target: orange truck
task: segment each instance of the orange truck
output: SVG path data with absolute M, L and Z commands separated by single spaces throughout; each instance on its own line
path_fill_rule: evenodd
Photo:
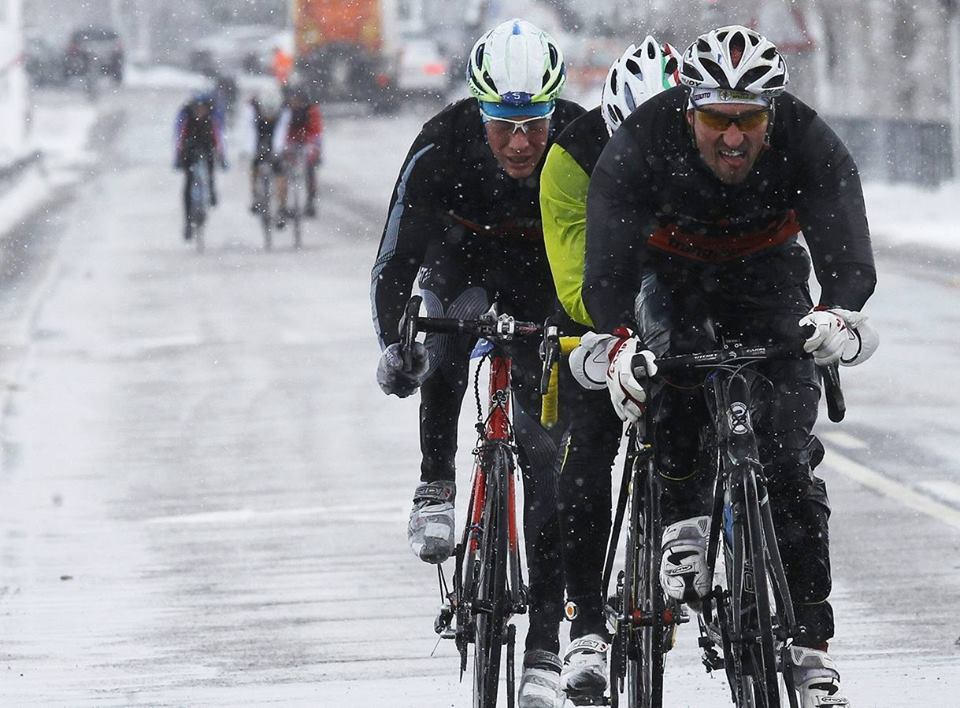
M 396 67 L 389 28 L 395 24 L 390 14 L 393 9 L 393 0 L 293 0 L 293 10 L 296 63 L 299 74 L 319 100 L 369 102 L 375 109 L 385 110 L 396 106 Z

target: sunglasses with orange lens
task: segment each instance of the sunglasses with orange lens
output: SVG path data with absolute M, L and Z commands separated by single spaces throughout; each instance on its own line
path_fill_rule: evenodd
M 733 123 L 742 131 L 748 131 L 760 127 L 769 117 L 769 109 L 763 109 L 732 115 L 703 108 L 696 108 L 697 113 L 699 114 L 704 125 L 713 130 L 726 131 Z

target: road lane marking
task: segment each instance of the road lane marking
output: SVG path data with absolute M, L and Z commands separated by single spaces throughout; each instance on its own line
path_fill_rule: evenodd
M 919 483 L 919 486 L 923 489 L 945 501 L 955 504 L 960 505 L 960 484 L 944 480 L 930 480 Z
M 960 530 L 960 511 L 917 491 L 910 487 L 878 473 L 830 448 L 826 453 L 825 462 L 827 466 L 863 485 L 877 491 L 893 500 Z
M 863 441 L 856 437 L 845 432 L 839 431 L 828 431 L 830 432 L 818 433 L 819 437 L 835 445 L 849 450 L 862 449 L 867 449 L 868 445 Z

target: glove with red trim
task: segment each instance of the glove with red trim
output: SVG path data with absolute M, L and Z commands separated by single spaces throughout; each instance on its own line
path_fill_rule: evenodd
M 642 418 L 647 397 L 643 382 L 638 379 L 634 371 L 634 356 L 639 354 L 644 364 L 645 372 L 644 380 L 656 374 L 655 354 L 648 350 L 639 350 L 641 341 L 625 328 L 619 328 L 614 333 L 620 339 L 609 351 L 609 364 L 606 375 L 608 391 L 615 411 L 620 419 L 629 423 L 636 423 Z
M 799 326 L 814 326 L 813 334 L 804 342 L 804 351 L 813 354 L 816 365 L 827 366 L 837 362 L 844 366 L 853 366 L 863 363 L 875 352 L 879 343 L 878 334 L 868 322 L 867 317 L 860 312 L 846 310 L 839 308 L 815 309 L 799 320 Z

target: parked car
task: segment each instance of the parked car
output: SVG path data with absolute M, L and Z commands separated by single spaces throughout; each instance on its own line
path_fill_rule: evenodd
M 117 83 L 122 82 L 124 70 L 124 54 L 122 42 L 117 32 L 107 27 L 88 26 L 76 30 L 71 34 L 64 56 L 64 74 L 66 78 L 88 75 L 92 71 L 108 75 Z
M 64 79 L 64 60 L 63 53 L 42 37 L 28 35 L 25 40 L 24 47 L 24 59 L 26 72 L 33 86 L 46 86 L 62 84 Z
M 435 39 L 424 37 L 406 39 L 401 45 L 399 52 L 397 79 L 397 87 L 401 93 L 427 95 L 442 95 L 448 87 L 449 64 Z
M 194 43 L 188 55 L 188 65 L 191 70 L 210 76 L 221 74 L 233 74 L 247 70 L 254 61 L 251 57 L 260 51 L 261 46 L 266 45 L 277 32 L 277 28 L 265 25 L 228 25 L 215 35 L 204 38 Z

